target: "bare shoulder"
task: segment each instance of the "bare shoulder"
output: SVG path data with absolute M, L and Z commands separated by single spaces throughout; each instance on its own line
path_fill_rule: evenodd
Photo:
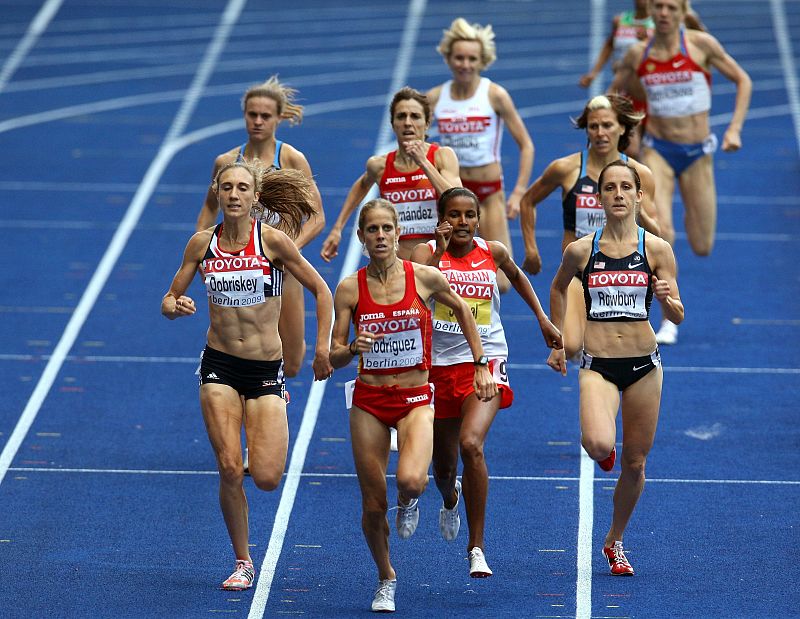
M 696 61 L 702 64 L 705 60 L 723 55 L 725 53 L 722 45 L 714 36 L 705 31 L 688 29 L 685 32 L 686 39 L 689 45 L 702 53 L 701 58 L 695 58 Z M 697 52 L 693 55 L 697 56 Z
M 239 153 L 240 147 L 238 146 L 217 156 L 214 163 L 214 167 L 215 171 L 219 170 L 224 166 L 233 163 L 237 160 Z
M 262 224 L 261 229 L 261 235 L 262 241 L 270 247 L 280 246 L 288 244 L 294 247 L 294 243 L 288 235 L 282 231 L 272 226 Z
M 645 231 L 645 243 L 648 253 L 655 251 L 658 252 L 662 252 L 666 251 L 672 254 L 672 248 L 668 242 L 660 237 L 649 232 Z
M 545 172 L 555 180 L 559 182 L 580 168 L 581 155 L 580 151 L 554 160 L 547 166 Z
M 435 107 L 436 104 L 441 95 L 442 87 L 443 89 L 444 84 L 441 84 L 432 88 L 426 92 L 426 96 L 431 107 Z
M 199 231 L 192 235 L 192 236 L 187 244 L 186 253 L 191 256 L 201 260 L 207 249 L 210 243 L 215 226 Z
M 281 149 L 281 155 L 286 157 L 286 160 L 288 163 L 305 162 L 306 158 L 304 154 L 299 150 L 295 147 L 290 144 L 283 142 Z
M 375 155 L 369 157 L 366 163 L 366 168 L 367 172 L 373 175 L 377 175 L 382 173 L 385 168 L 387 159 L 388 153 L 387 154 Z
M 355 302 L 357 300 L 358 286 L 358 271 L 347 276 L 338 284 L 335 292 L 337 300 L 342 300 Z
M 489 240 L 491 241 L 487 241 L 487 245 L 488 245 L 493 258 L 497 264 L 505 262 L 510 256 L 508 249 L 502 242 L 493 240 Z
M 672 248 L 667 241 L 647 231 L 645 233 L 645 244 L 646 252 L 649 258 L 655 258 L 658 263 L 663 263 L 664 260 L 674 261 L 674 254 Z
M 582 263 L 586 261 L 591 253 L 594 235 L 593 233 L 582 237 L 568 244 L 564 252 L 564 259 L 566 263 L 568 258 L 576 263 Z
M 433 291 L 437 290 L 442 282 L 446 284 L 446 280 L 438 268 L 424 264 L 413 262 L 411 262 L 416 280 L 428 288 Z
M 495 82 L 491 81 L 489 85 L 489 89 L 488 94 L 490 102 L 493 107 L 504 109 L 509 106 L 513 106 L 513 101 L 511 96 L 505 88 Z
M 450 146 L 445 146 L 437 145 L 438 147 L 434 155 L 434 159 L 436 162 L 440 162 L 448 160 L 452 158 L 458 158 L 455 152 Z
M 648 177 L 652 177 L 652 172 L 650 168 L 645 164 L 634 159 L 630 157 L 628 159 L 629 164 L 639 173 L 640 177 L 646 176 Z

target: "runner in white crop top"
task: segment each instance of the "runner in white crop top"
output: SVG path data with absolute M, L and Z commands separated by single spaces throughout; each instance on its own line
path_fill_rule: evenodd
M 533 141 L 508 92 L 501 86 L 481 76 L 481 72 L 493 63 L 496 58 L 494 35 L 491 25 L 469 24 L 464 18 L 457 18 L 447 29 L 437 49 L 444 58 L 452 74 L 452 79 L 430 90 L 427 95 L 435 111 L 441 143 L 452 145 L 458 155 L 462 184 L 473 191 L 481 201 L 482 211 L 481 237 L 490 240 L 498 240 L 511 250 L 508 219 L 516 219 L 519 212 L 520 200 L 529 182 L 533 166 L 534 150 Z M 515 183 L 507 201 L 503 189 L 503 172 L 500 159 L 500 144 L 504 124 L 519 148 L 519 162 Z M 504 292 L 511 286 L 502 272 L 500 276 L 500 291 Z

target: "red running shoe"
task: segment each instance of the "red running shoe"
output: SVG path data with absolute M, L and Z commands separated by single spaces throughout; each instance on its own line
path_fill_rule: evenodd
M 616 458 L 616 449 L 614 446 L 609 456 L 605 459 L 598 462 L 599 467 L 604 471 L 611 471 L 614 466 Z
M 634 576 L 634 570 L 626 557 L 623 549 L 623 545 L 621 541 L 615 541 L 613 547 L 604 547 L 602 551 L 603 555 L 608 562 L 611 575 L 618 576 Z

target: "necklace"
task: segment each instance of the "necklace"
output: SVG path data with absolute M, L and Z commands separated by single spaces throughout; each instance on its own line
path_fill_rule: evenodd
M 378 279 L 381 279 L 381 276 L 388 277 L 389 272 L 397 265 L 400 263 L 396 259 L 393 263 L 382 270 L 379 269 L 372 264 L 371 263 L 367 269 L 367 272 L 369 275 Z M 375 267 L 375 271 L 370 273 L 370 267 Z

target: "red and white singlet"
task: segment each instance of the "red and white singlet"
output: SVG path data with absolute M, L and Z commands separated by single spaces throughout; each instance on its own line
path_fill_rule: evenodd
M 405 276 L 405 293 L 402 299 L 396 303 L 385 305 L 376 303 L 370 295 L 367 280 L 366 266 L 357 272 L 359 294 L 357 307 L 353 320 L 357 332 L 366 331 L 383 337 L 376 339 L 370 351 L 361 353 L 358 366 L 358 374 L 393 374 L 414 369 L 429 370 L 431 361 L 431 311 L 417 293 L 413 263 L 402 260 Z
M 476 322 L 485 354 L 491 359 L 508 357 L 508 349 L 503 327 L 499 317 L 500 296 L 497 284 L 497 268 L 488 245 L 484 239 L 475 236 L 473 249 L 463 257 L 454 257 L 446 251 L 439 260 L 439 269 L 446 277 L 452 290 L 468 304 Z M 433 302 L 433 350 L 432 363 L 437 366 L 473 362 L 473 354 L 450 307 Z M 435 251 L 435 241 L 429 241 L 428 246 Z
M 245 248 L 235 253 L 224 252 L 219 246 L 219 237 L 223 227 L 222 223 L 218 224 L 214 230 L 202 263 L 202 270 L 209 300 L 215 305 L 226 307 L 247 307 L 266 302 L 267 297 L 281 296 L 284 272 L 274 266 L 264 253 L 261 241 L 261 223 L 251 218 L 251 229 L 250 240 Z
M 692 60 L 688 53 L 685 38 L 685 31 L 680 29 L 680 52 L 667 61 L 659 61 L 648 57 L 653 41 L 650 40 L 643 54 L 642 61 L 637 69 L 637 73 L 646 92 L 648 105 L 648 115 L 656 117 L 683 117 L 709 111 L 711 106 L 711 75 Z
M 414 238 L 429 239 L 434 236 L 434 230 L 438 222 L 436 210 L 437 193 L 431 182 L 421 168 L 410 172 L 400 172 L 395 168 L 396 150 L 387 154 L 384 172 L 378 184 L 381 197 L 392 203 L 397 210 L 399 223 L 401 227 L 400 239 Z M 425 157 L 435 166 L 435 154 L 439 147 L 435 144 L 431 144 Z

